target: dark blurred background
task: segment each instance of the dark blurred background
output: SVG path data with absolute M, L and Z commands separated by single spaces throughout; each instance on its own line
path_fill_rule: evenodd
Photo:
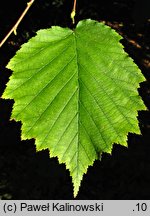
M 150 114 L 149 110 L 150 106 L 150 0 L 77 0 L 77 11 L 76 22 L 82 19 L 89 18 L 104 22 L 113 28 L 123 36 L 122 44 L 124 45 L 125 49 L 134 60 L 139 67 L 146 78 L 146 81 L 140 85 L 139 93 L 144 101 L 148 109 L 147 111 L 139 111 L 138 119 L 142 135 L 128 134 L 128 148 L 123 147 L 115 144 L 113 150 L 112 155 L 103 154 L 102 161 L 96 161 L 93 167 L 89 167 L 88 172 L 84 177 L 77 199 L 150 199 Z M 48 150 L 42 151 L 36 153 L 34 140 L 20 141 L 21 123 L 9 120 L 13 104 L 13 101 L 5 100 L 0 99 L 0 199 L 73 199 L 73 190 L 70 176 L 68 171 L 66 171 L 64 164 L 58 165 L 57 158 L 49 158 L 49 154 Z M 21 45 L 34 35 L 36 31 L 42 28 L 49 28 L 53 25 L 72 27 L 70 16 L 73 4 L 73 0 L 36 0 L 32 6 L 17 30 L 17 36 L 13 35 L 10 37 L 0 50 L 0 95 L 2 95 L 11 72 L 5 68 L 10 58 L 12 58 Z M 0 41 L 14 24 L 26 6 L 27 1 L 23 1 L 15 0 L 11 1 L 5 0 L 0 8 Z

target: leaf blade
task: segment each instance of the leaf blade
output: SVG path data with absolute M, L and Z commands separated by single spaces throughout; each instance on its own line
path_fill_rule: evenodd
M 77 195 L 83 175 L 99 156 L 103 152 L 111 153 L 113 143 L 119 143 L 127 147 L 127 132 L 140 133 L 137 118 L 137 110 L 146 109 L 138 94 L 137 90 L 139 83 L 145 80 L 138 68 L 123 50 L 123 46 L 119 43 L 121 36 L 104 24 L 89 20 L 84 20 L 79 23 L 74 31 L 66 28 L 56 27 L 46 30 L 40 30 L 34 38 L 33 38 L 21 48 L 9 63 L 7 67 L 14 71 L 3 95 L 4 99 L 14 99 L 15 101 L 11 118 L 22 122 L 22 139 L 26 139 L 35 138 L 37 150 L 49 148 L 51 157 L 58 157 L 59 163 L 65 163 L 71 174 L 74 186 L 74 196 Z

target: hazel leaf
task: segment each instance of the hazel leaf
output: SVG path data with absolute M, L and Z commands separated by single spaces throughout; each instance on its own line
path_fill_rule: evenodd
M 65 163 L 70 172 L 74 187 L 74 196 L 77 196 L 81 181 L 89 166 L 93 165 L 94 161 L 100 157 L 103 152 L 111 153 L 114 142 L 127 147 L 127 136 L 129 132 L 140 134 L 137 117 L 138 111 L 146 109 L 137 91 L 140 82 L 145 80 L 141 72 L 131 58 L 125 52 L 120 42 L 121 36 L 109 27 L 99 22 L 88 19 L 79 22 L 75 29 L 63 28 L 55 26 L 49 29 L 42 30 L 38 31 L 36 36 L 31 39 L 25 44 L 21 48 L 10 61 L 7 67 L 13 71 L 2 98 L 15 100 L 12 113 L 11 118 L 22 122 L 22 130 L 21 139 L 28 139 L 35 138 L 36 147 L 38 151 L 44 149 L 49 149 L 50 153 L 50 157 L 58 157 L 59 163 Z

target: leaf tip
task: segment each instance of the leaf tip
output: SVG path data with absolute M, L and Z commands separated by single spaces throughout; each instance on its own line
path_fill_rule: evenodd
M 74 198 L 76 198 L 78 194 L 81 182 L 82 181 L 78 182 L 73 182 L 73 194 Z

